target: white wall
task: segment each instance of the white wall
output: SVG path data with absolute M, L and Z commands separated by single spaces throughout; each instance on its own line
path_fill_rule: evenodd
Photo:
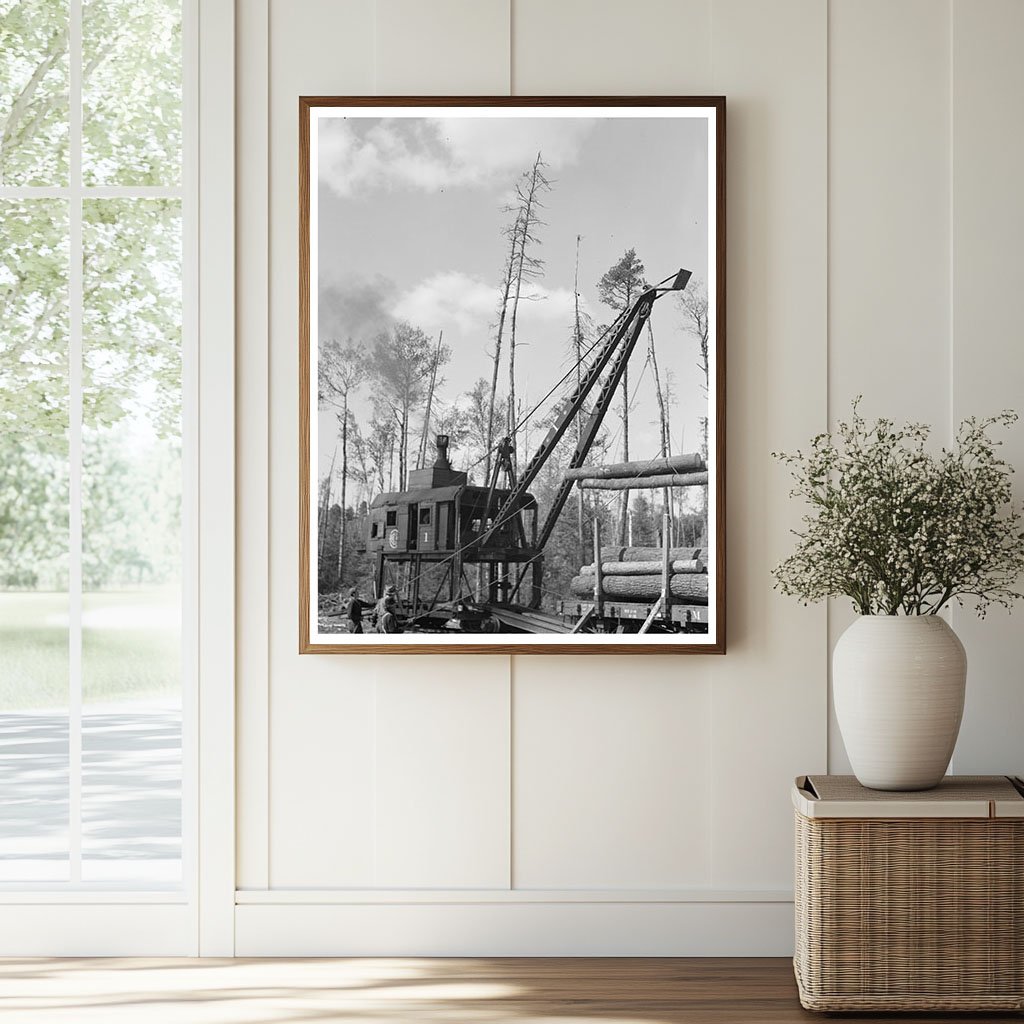
M 867 412 L 928 418 L 944 435 L 959 416 L 1020 403 L 1024 373 L 1015 300 L 1023 292 L 1024 201 L 1016 184 L 1024 148 L 1018 127 L 1024 80 L 1013 42 L 1024 31 L 1024 6 L 1015 0 L 633 0 L 245 0 L 238 4 L 239 757 L 238 953 L 785 954 L 791 945 L 791 849 L 788 789 L 795 774 L 843 768 L 844 756 L 828 713 L 828 649 L 848 618 L 845 609 L 805 608 L 772 594 L 769 569 L 787 550 L 799 514 L 770 450 L 795 447 L 842 415 L 850 396 L 863 392 Z M 342 657 L 297 655 L 297 99 L 300 94 L 405 93 L 726 94 L 728 101 L 728 648 L 726 657 Z M 969 708 L 954 767 L 962 771 L 1024 771 L 1024 755 L 1012 714 L 1024 722 L 1021 631 L 998 614 L 980 626 L 956 616 L 972 660 Z M 1008 453 L 1024 465 L 1024 431 L 1016 431 Z

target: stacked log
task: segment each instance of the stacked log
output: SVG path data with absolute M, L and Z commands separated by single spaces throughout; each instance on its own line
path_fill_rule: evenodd
M 634 547 L 618 546 L 602 546 L 601 551 L 601 557 L 602 563 L 611 562 L 647 562 L 656 561 L 659 565 L 659 572 L 664 556 L 663 548 L 659 546 L 638 546 Z M 703 548 L 695 547 L 680 548 L 669 549 L 669 560 L 674 561 L 699 559 L 706 562 L 707 553 Z
M 610 561 L 602 563 L 602 573 L 606 576 L 629 576 L 660 575 L 663 571 L 663 563 L 659 561 Z M 705 563 L 698 558 L 693 559 L 677 560 L 670 562 L 670 573 L 703 573 L 707 570 Z M 595 575 L 595 565 L 591 563 L 582 567 L 580 575 Z
M 642 603 L 650 603 L 660 598 L 662 591 L 662 579 L 659 575 L 604 575 L 602 584 L 605 599 Z M 708 574 L 678 573 L 670 576 L 670 589 L 673 599 L 692 604 L 708 604 Z M 573 596 L 594 599 L 596 576 L 591 573 L 574 577 L 569 585 Z
M 691 473 L 673 473 L 622 478 L 593 478 L 580 479 L 576 482 L 581 489 L 612 490 L 612 491 L 692 487 L 706 485 L 709 478 L 707 472 L 693 472 Z
M 605 546 L 600 548 L 602 593 L 604 599 L 649 604 L 662 597 L 666 553 L 661 547 L 637 547 Z M 672 601 L 706 606 L 708 599 L 707 551 L 702 548 L 673 548 L 668 551 L 669 587 Z M 580 574 L 570 581 L 570 590 L 575 597 L 594 599 L 597 582 L 596 563 L 581 566 Z
M 673 456 L 646 460 L 605 465 L 587 465 L 566 470 L 565 477 L 569 480 L 595 480 L 599 479 L 636 480 L 668 474 L 682 474 L 706 471 L 707 467 L 703 457 L 698 454 L 682 454 Z

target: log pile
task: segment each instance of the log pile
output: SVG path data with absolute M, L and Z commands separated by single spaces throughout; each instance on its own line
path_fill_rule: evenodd
M 601 584 L 604 599 L 650 604 L 662 596 L 666 552 L 656 547 L 605 547 L 601 548 Z M 671 548 L 669 552 L 669 589 L 673 601 L 691 604 L 706 605 L 708 600 L 707 552 L 699 548 Z M 580 573 L 570 581 L 570 590 L 574 596 L 595 600 L 597 577 L 595 562 L 582 567 Z
M 581 489 L 616 490 L 683 488 L 707 485 L 708 481 L 707 464 L 700 454 L 689 453 L 646 460 L 605 465 L 588 465 L 567 469 L 566 480 L 575 481 Z
M 659 561 L 611 561 L 602 563 L 602 573 L 606 576 L 625 576 L 660 575 L 663 571 L 663 563 Z M 706 569 L 705 563 L 698 558 L 693 559 L 677 560 L 670 562 L 670 573 L 704 573 Z M 596 571 L 594 563 L 582 566 L 581 575 L 594 575 Z
M 706 485 L 708 481 L 708 472 L 674 473 L 633 478 L 581 479 L 576 482 L 581 489 L 600 490 L 631 490 L 677 488 Z
M 703 457 L 698 454 L 681 454 L 673 456 L 605 465 L 586 465 L 566 470 L 565 477 L 570 480 L 622 479 L 635 480 L 669 474 L 702 472 L 708 470 Z
M 651 603 L 662 595 L 662 576 L 658 575 L 615 575 L 603 577 L 603 590 L 605 599 L 642 603 Z M 708 574 L 681 573 L 670 575 L 670 589 L 673 599 L 690 604 L 706 605 L 708 598 Z M 574 577 L 569 585 L 573 596 L 594 600 L 596 575 L 588 574 Z
M 633 562 L 656 561 L 661 565 L 664 555 L 663 548 L 659 546 L 602 546 L 601 551 L 601 557 L 602 563 L 611 562 Z M 695 547 L 678 547 L 669 549 L 669 561 L 696 560 L 706 561 L 707 552 L 703 548 Z

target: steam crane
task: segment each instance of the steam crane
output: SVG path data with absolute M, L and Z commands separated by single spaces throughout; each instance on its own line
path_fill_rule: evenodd
M 572 391 L 557 407 L 551 427 L 520 476 L 514 471 L 512 439 L 504 437 L 498 443 L 491 475 L 485 486 L 470 485 L 467 473 L 453 470 L 447 456 L 448 436 L 437 437 L 437 460 L 432 467 L 411 471 L 408 491 L 380 494 L 370 505 L 367 551 L 375 555 L 374 590 L 381 593 L 389 570 L 406 570 L 406 605 L 412 620 L 424 628 L 442 628 L 455 619 L 461 629 L 506 628 L 527 631 L 570 631 L 560 620 L 541 612 L 544 551 L 610 407 L 631 355 L 659 297 L 685 289 L 692 274 L 682 269 L 675 276 L 645 290 L 619 318 Z M 585 413 L 586 402 L 596 388 L 597 397 L 575 444 L 568 467 L 542 522 L 538 526 L 538 506 L 529 490 L 572 423 Z M 532 590 L 526 608 L 513 603 L 529 566 Z M 473 598 L 478 589 L 466 576 L 466 567 L 476 565 L 487 597 Z M 518 567 L 516 578 L 511 577 L 512 566 Z

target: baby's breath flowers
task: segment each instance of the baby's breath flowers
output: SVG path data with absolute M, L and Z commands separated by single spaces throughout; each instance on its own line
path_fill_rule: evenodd
M 867 615 L 933 615 L 950 601 L 970 599 L 982 618 L 992 604 L 1008 608 L 1023 595 L 1015 589 L 1024 568 L 1024 517 L 1012 501 L 1009 465 L 995 455 L 1000 443 L 987 435 L 993 426 L 1008 427 L 1019 418 L 1011 410 L 983 419 L 967 418 L 959 427 L 953 447 L 932 455 L 925 449 L 931 428 L 914 422 L 898 428 L 887 418 L 870 425 L 860 416 L 856 400 L 849 423 L 840 423 L 836 432 L 815 436 L 808 452 L 772 454 L 789 467 L 796 484 L 791 494 L 811 504 L 794 553 L 775 568 L 776 589 L 809 603 L 833 596 L 849 596 L 859 613 Z

